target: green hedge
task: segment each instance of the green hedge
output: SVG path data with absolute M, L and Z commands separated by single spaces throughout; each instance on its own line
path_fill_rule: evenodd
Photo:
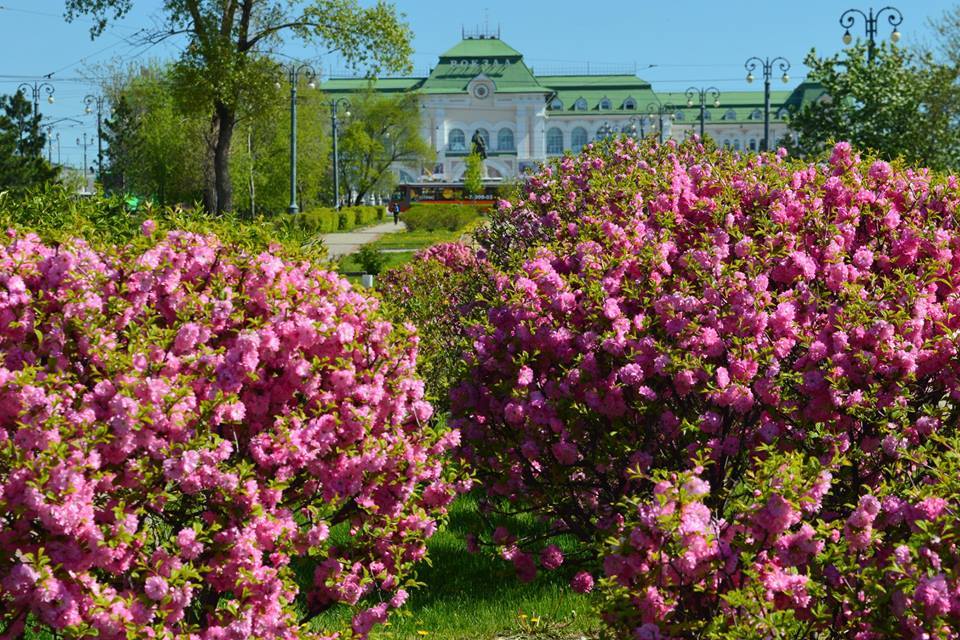
M 338 211 L 333 208 L 316 208 L 296 215 L 296 223 L 318 233 L 328 233 L 340 231 L 349 231 L 359 226 L 365 226 L 383 220 L 385 216 L 385 208 L 376 206 L 357 206 L 355 207 L 345 207 Z
M 402 216 L 408 231 L 418 231 L 425 230 L 430 232 L 440 230 L 456 231 L 465 227 L 481 215 L 481 211 L 478 207 L 467 205 L 424 204 L 411 206 Z

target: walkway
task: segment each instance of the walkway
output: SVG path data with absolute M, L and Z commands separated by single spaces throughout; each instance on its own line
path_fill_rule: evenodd
M 373 226 L 353 231 L 332 233 L 321 236 L 323 242 L 327 249 L 329 259 L 333 260 L 358 251 L 361 246 L 375 241 L 387 233 L 406 231 L 405 223 L 401 222 L 396 225 L 391 220 Z

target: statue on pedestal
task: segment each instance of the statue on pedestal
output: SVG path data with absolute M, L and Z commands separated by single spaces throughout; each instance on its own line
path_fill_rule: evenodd
M 486 159 L 487 155 L 486 143 L 479 130 L 474 132 L 471 140 L 472 144 L 472 152 L 478 155 L 482 160 Z

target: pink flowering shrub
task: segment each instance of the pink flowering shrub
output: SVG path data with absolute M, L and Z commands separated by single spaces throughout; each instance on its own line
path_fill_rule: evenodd
M 524 196 L 491 215 L 491 225 L 517 220 L 480 235 L 487 258 L 500 269 L 487 324 L 476 325 L 469 373 L 452 394 L 452 413 L 463 437 L 461 450 L 497 507 L 537 513 L 556 531 L 597 543 L 599 572 L 578 575 L 574 586 L 582 591 L 598 580 L 608 623 L 626 638 L 715 637 L 960 637 L 960 520 L 958 337 L 960 333 L 960 234 L 956 222 L 960 191 L 957 180 L 862 159 L 841 142 L 827 163 L 807 165 L 777 155 L 739 156 L 690 143 L 642 146 L 625 139 L 558 161 L 529 182 Z M 537 558 L 534 544 L 501 531 L 489 543 Z
M 421 338 L 418 370 L 426 383 L 427 395 L 441 413 L 448 407 L 450 386 L 461 378 L 466 368 L 464 355 L 471 343 L 467 330 L 470 325 L 482 321 L 486 308 L 482 301 L 493 284 L 488 264 L 477 256 L 472 248 L 462 243 L 441 243 L 418 251 L 410 262 L 382 274 L 378 281 L 378 290 L 385 303 L 385 310 L 399 322 L 409 322 L 415 325 Z
M 456 433 L 428 425 L 432 408 L 423 398 L 423 383 L 415 374 L 417 338 L 381 319 L 376 305 L 337 276 L 266 252 L 255 255 L 223 245 L 215 237 L 175 231 L 161 238 L 146 224 L 143 232 L 153 238 L 143 250 L 128 247 L 98 253 L 80 240 L 52 247 L 34 235 L 10 232 L 0 246 L 0 632 L 16 638 L 29 614 L 63 637 L 233 639 L 334 637 L 344 630 L 314 630 L 307 621 L 338 602 L 356 608 L 348 635 L 364 636 L 405 600 L 409 575 L 454 493 L 444 468 L 445 452 L 457 443 Z

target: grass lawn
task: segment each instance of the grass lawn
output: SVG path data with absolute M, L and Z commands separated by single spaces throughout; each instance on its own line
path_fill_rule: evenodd
M 415 251 L 435 244 L 447 242 L 455 242 L 465 235 L 470 233 L 482 221 L 479 219 L 462 229 L 455 231 L 440 230 L 434 231 L 419 231 L 415 232 L 401 231 L 386 234 L 370 245 L 380 250 L 387 249 L 394 250 L 401 249 L 406 251 L 400 252 L 389 252 L 385 254 L 386 260 L 384 270 L 396 267 L 410 260 Z M 345 272 L 362 271 L 362 267 L 356 262 L 355 255 L 351 254 L 341 259 L 339 263 L 339 270 Z M 360 278 L 352 278 L 358 281 Z
M 378 626 L 370 636 L 375 640 L 479 640 L 535 638 L 539 640 L 577 638 L 599 627 L 599 620 L 592 610 L 591 597 L 574 593 L 568 585 L 575 568 L 564 566 L 554 572 L 541 572 L 533 582 L 524 584 L 517 581 L 511 563 L 485 554 L 471 554 L 466 551 L 464 540 L 466 534 L 478 530 L 481 522 L 475 497 L 462 495 L 452 506 L 450 518 L 446 527 L 435 534 L 428 544 L 431 565 L 419 564 L 417 579 L 424 585 L 412 591 L 407 605 L 391 616 L 390 624 Z M 327 612 L 317 620 L 319 628 L 349 625 L 350 609 L 342 606 Z M 512 530 L 537 530 L 531 519 L 517 521 Z M 577 543 L 570 539 L 559 542 L 566 553 L 576 549 Z

